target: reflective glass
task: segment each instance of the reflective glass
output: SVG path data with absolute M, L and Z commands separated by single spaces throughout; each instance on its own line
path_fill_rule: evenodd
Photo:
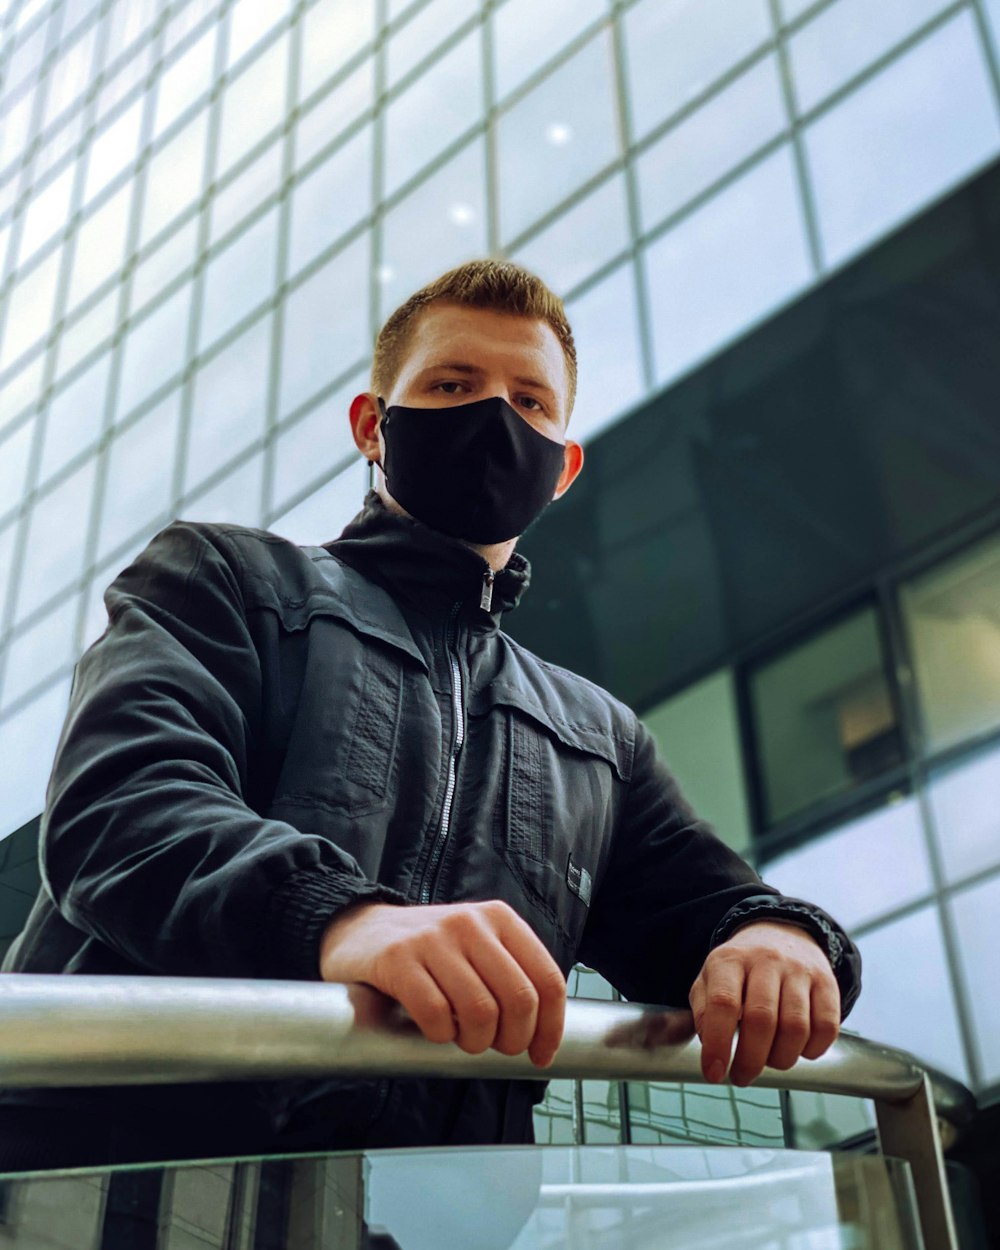
M 982 5 L 991 37 L 995 57 L 1000 57 L 1000 0 L 984 0 Z
M 276 281 L 278 209 L 273 208 L 214 257 L 206 267 L 199 338 L 201 349 L 218 339 L 272 294 Z
M 637 139 L 710 87 L 737 62 L 765 44 L 773 35 L 767 0 L 742 0 L 737 5 L 728 0 L 642 0 L 627 11 L 623 18 L 634 134 Z
M 70 153 L 75 153 L 84 133 L 86 113 L 84 109 L 77 109 L 64 119 L 37 150 L 31 169 L 31 180 L 36 183 L 62 163 Z
M 378 274 L 381 318 L 385 317 L 421 285 L 461 262 L 485 254 L 487 250 L 485 147 L 481 137 L 461 149 L 455 156 L 386 213 L 383 222 L 382 260 Z
M 48 75 L 48 89 L 42 123 L 43 128 L 47 128 L 58 116 L 76 100 L 92 81 L 92 67 L 97 27 L 93 25 L 61 53 Z
M 369 57 L 341 83 L 300 116 L 295 129 L 295 164 L 298 169 L 307 162 L 372 107 L 374 102 L 374 59 Z
M 43 807 L 45 790 L 68 701 L 70 682 L 68 678 L 38 697 L 12 717 L 0 722 L 0 756 L 4 761 L 5 786 L 3 803 L 0 807 L 0 838 L 12 832 L 40 813 Z
M 810 110 L 855 75 L 889 51 L 897 43 L 943 8 L 942 0 L 881 0 L 875 7 L 865 0 L 839 0 L 823 10 L 790 38 L 787 44 L 799 112 Z
M 141 97 L 96 135 L 90 147 L 87 163 L 83 203 L 88 203 L 116 176 L 135 160 L 138 156 L 145 97 Z
M 391 195 L 447 146 L 483 117 L 482 63 L 482 33 L 477 29 L 446 54 L 442 55 L 427 71 L 389 104 L 385 111 L 385 194 Z
M 47 494 L 37 498 L 31 510 L 27 538 L 27 549 L 31 554 L 30 560 L 22 572 L 17 601 L 16 619 L 22 619 L 62 589 L 82 572 L 87 525 L 94 484 L 96 461 L 90 460 Z M 67 526 L 67 518 L 73 518 L 73 523 Z
M 951 767 L 933 771 L 928 790 L 945 875 L 950 882 L 1000 864 L 1000 805 L 996 802 L 1000 789 L 1000 749 L 995 744 Z
M 208 116 L 204 109 L 194 118 L 162 149 L 153 157 L 147 168 L 140 242 L 144 245 L 202 193 L 205 171 L 205 146 Z
M 170 502 L 180 414 L 180 391 L 175 391 L 167 399 L 116 435 L 108 447 L 106 473 L 96 555 L 101 560 L 138 532 L 158 528 L 166 522 Z
M 1000 993 L 996 993 L 996 933 L 997 917 L 1000 912 L 1000 874 L 953 896 L 951 911 L 956 929 L 972 1022 L 978 1047 L 984 1086 L 1000 1081 Z
M 109 64 L 148 31 L 160 8 L 159 0 L 118 0 L 107 11 L 106 21 L 108 28 L 107 43 L 105 51 L 105 65 Z
M 790 23 L 810 8 L 815 8 L 822 4 L 823 0 L 803 0 L 779 0 L 781 15 L 784 23 Z
M 76 169 L 75 163 L 70 165 L 33 196 L 24 212 L 19 250 L 18 264 L 23 264 L 57 233 L 67 226 Z
M 0 170 L 21 156 L 25 148 L 30 126 L 32 108 L 34 101 L 33 94 L 29 92 L 15 104 L 9 107 L 0 120 Z
M 789 128 L 775 56 L 765 57 L 689 115 L 639 156 L 636 163 L 643 230 L 648 230 L 702 192 L 763 145 Z
M 257 453 L 246 462 L 233 470 L 201 493 L 184 501 L 183 512 L 202 521 L 257 526 L 261 525 L 262 513 L 263 453 Z
M 86 447 L 98 440 L 102 429 L 111 359 L 109 354 L 104 354 L 66 386 L 58 391 L 50 401 L 44 424 L 44 434 L 41 463 L 38 481 L 43 484 Z
M 185 359 L 192 285 L 188 283 L 128 331 L 124 344 L 117 411 L 120 417 L 125 415 L 149 394 L 181 370 Z
M 981 44 L 971 14 L 961 13 L 838 104 L 804 131 L 805 146 L 814 188 L 824 257 L 828 265 L 837 265 L 993 157 L 1000 148 L 1000 123 Z
M 288 3 L 275 3 L 261 4 L 259 0 L 236 0 L 229 10 L 228 16 L 227 67 L 231 67 L 259 42 L 288 11 Z
M 19 503 L 25 494 L 27 469 L 37 421 L 33 418 L 23 422 L 14 430 L 0 438 L 0 515 L 5 514 Z
M 365 371 L 354 376 L 348 384 L 340 388 L 280 434 L 274 446 L 273 499 L 278 510 L 311 482 L 325 475 L 349 458 L 359 455 L 354 443 L 348 418 L 349 406 L 354 396 L 370 387 L 368 377 Z
M 241 452 L 247 445 L 263 435 L 265 427 L 273 317 L 267 316 L 254 324 L 198 370 L 195 376 L 185 475 L 185 488 L 187 492 Z
M 35 401 L 41 389 L 44 369 L 44 356 L 38 356 L 22 366 L 13 374 L 8 376 L 0 387 L 0 438 L 3 429 L 12 418 L 19 415 L 31 404 Z
M 164 70 L 158 80 L 153 130 L 154 137 L 159 136 L 198 99 L 207 93 L 212 82 L 216 46 L 217 26 L 213 24 Z
M 119 298 L 119 288 L 113 288 L 73 322 L 64 327 L 59 343 L 58 354 L 58 377 L 64 376 L 101 344 L 106 343 L 111 337 L 117 325 L 117 313 Z
M 766 881 L 791 897 L 807 897 L 832 913 L 847 929 L 872 922 L 880 916 L 934 891 L 918 801 L 911 797 L 882 808 L 833 831 L 821 835 L 782 856 L 768 860 L 761 870 Z
M 72 595 L 10 642 L 4 672 L 1 707 L 5 710 L 61 667 L 73 662 L 76 624 L 80 606 L 80 595 Z
M 502 240 L 509 241 L 620 155 L 612 84 L 613 64 L 610 37 L 604 32 L 590 42 L 500 117 L 497 127 L 498 180 L 500 195 L 500 231 Z
M 657 380 L 665 381 L 677 376 L 791 298 L 811 280 L 813 273 L 802 215 L 797 178 L 790 149 L 784 147 L 735 181 L 650 245 L 646 255 L 652 316 Z
M 98 94 L 95 109 L 95 115 L 99 126 L 103 125 L 104 119 L 138 89 L 144 87 L 152 69 L 154 47 L 152 42 L 148 41 L 133 52 L 118 68 L 105 78 Z
M 375 0 L 316 0 L 302 17 L 302 32 L 300 65 L 299 100 L 305 100 L 320 87 L 344 64 L 373 38 L 375 33 Z
M 349 140 L 296 185 L 291 195 L 291 220 L 288 254 L 288 272 L 294 274 L 372 210 L 372 126 L 366 126 L 361 132 Z
M 359 456 L 358 460 L 286 512 L 275 518 L 269 525 L 269 529 L 297 544 L 316 545 L 338 537 L 346 525 L 361 509 L 367 489 L 368 479 L 368 463 Z
M 496 96 L 501 100 L 543 65 L 591 23 L 609 15 L 606 0 L 551 0 L 542 6 L 531 0 L 507 0 L 493 11 L 493 42 Z
M 952 983 L 944 952 L 938 908 L 927 907 L 857 938 L 864 966 L 864 990 L 845 1026 L 870 1038 L 906 1049 L 921 1059 L 967 1082 L 968 1072 L 959 1033 Z
M 387 85 L 391 88 L 469 18 L 479 11 L 478 0 L 435 0 L 423 7 L 389 39 L 386 52 Z
M 0 624 L 4 619 L 8 599 L 9 585 L 13 562 L 15 541 L 19 528 L 18 523 L 13 520 L 0 527 Z
M 369 239 L 365 235 L 345 249 L 288 294 L 284 307 L 279 415 L 284 416 L 334 379 L 365 358 L 372 347 L 367 294 L 369 279 Z
M 123 186 L 82 222 L 77 231 L 67 303 L 67 309 L 73 309 L 119 269 L 123 260 L 133 196 L 134 183 L 130 181 Z
M 289 40 L 286 32 L 236 77 L 223 94 L 216 173 L 220 176 L 269 133 L 284 121 L 286 109 L 287 74 Z
M 255 210 L 279 188 L 281 182 L 284 147 L 283 141 L 279 138 L 272 143 L 235 178 L 216 192 L 211 202 L 211 227 L 209 241 L 212 245 L 225 235 L 246 216 Z
M 168 235 L 158 244 L 138 263 L 133 271 L 130 292 L 131 307 L 134 314 L 143 308 L 162 292 L 165 287 L 177 279 L 194 265 L 197 250 L 199 221 L 197 217 L 191 217 Z
M 30 77 L 35 74 L 42 61 L 47 35 L 47 23 L 42 23 L 34 31 L 23 38 L 16 46 L 8 59 L 6 79 L 4 83 L 5 91 L 13 93 L 21 84 L 27 82 Z
M 3 347 L 0 353 L 0 369 L 5 368 L 50 331 L 52 321 L 59 271 L 63 253 L 60 248 L 18 280 L 7 298 L 7 311 L 4 323 Z
M 578 390 L 568 435 L 577 441 L 585 442 L 611 423 L 645 392 L 639 338 L 639 322 L 633 266 L 628 261 L 568 306 L 567 311 L 578 353 Z

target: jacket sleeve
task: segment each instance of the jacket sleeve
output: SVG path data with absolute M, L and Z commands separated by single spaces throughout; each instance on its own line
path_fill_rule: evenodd
M 176 975 L 317 977 L 319 941 L 323 927 L 343 906 L 367 898 L 401 902 L 403 897 L 366 879 L 356 862 L 327 840 L 260 816 L 248 803 L 262 699 L 261 671 L 247 626 L 236 562 L 227 557 L 224 536 L 207 527 L 178 522 L 162 532 L 106 592 L 110 626 L 78 665 L 66 723 L 58 746 L 41 829 L 41 868 L 45 886 L 65 919 L 145 971 Z
M 860 992 L 860 957 L 856 948 L 834 919 L 810 903 L 786 897 L 762 883 L 757 873 L 715 835 L 710 825 L 697 819 L 661 758 L 649 731 L 638 721 L 632 778 L 620 827 L 616 830 L 608 867 L 595 898 L 579 956 L 583 962 L 597 969 L 630 1000 L 687 1006 L 689 990 L 709 952 L 744 925 L 766 919 L 790 922 L 812 933 L 826 952 L 841 990 L 842 1016 L 846 1016 Z

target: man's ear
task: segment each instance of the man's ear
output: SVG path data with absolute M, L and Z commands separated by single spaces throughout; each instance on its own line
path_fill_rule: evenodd
M 564 464 L 553 497 L 555 499 L 559 498 L 567 491 L 582 469 L 584 460 L 584 452 L 582 446 L 573 440 L 567 439 L 564 445 Z
M 381 418 L 377 397 L 372 393 L 366 392 L 357 395 L 349 406 L 350 422 L 355 443 L 359 450 L 366 459 L 378 463 L 382 460 L 378 436 Z

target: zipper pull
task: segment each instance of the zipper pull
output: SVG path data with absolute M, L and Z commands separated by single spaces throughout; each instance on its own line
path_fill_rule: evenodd
M 495 574 L 492 569 L 488 569 L 483 576 L 483 583 L 480 602 L 480 608 L 487 613 L 491 612 L 493 589 L 495 578 Z

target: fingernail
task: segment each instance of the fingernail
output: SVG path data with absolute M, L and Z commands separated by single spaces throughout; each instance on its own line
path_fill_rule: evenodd
M 725 1072 L 725 1067 L 721 1061 L 717 1060 L 710 1065 L 708 1072 L 708 1080 L 712 1083 L 719 1083 L 723 1080 Z

